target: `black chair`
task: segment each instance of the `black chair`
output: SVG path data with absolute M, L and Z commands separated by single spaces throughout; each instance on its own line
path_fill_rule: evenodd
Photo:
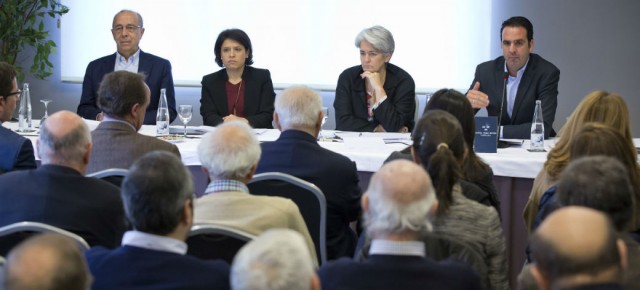
M 256 174 L 248 184 L 248 187 L 251 194 L 256 195 L 277 196 L 290 199 L 297 205 L 304 220 L 310 235 L 314 243 L 318 261 L 320 265 L 326 262 L 326 200 L 324 195 L 320 189 L 315 185 L 311 183 L 290 175 L 278 172 L 265 172 L 267 173 Z
M 114 185 L 120 188 L 124 179 L 128 173 L 128 169 L 115 168 L 107 169 L 89 174 L 85 176 L 90 177 L 101 179 Z
M 187 254 L 193 256 L 206 260 L 221 259 L 231 264 L 237 252 L 247 243 L 256 237 L 251 234 L 232 228 L 220 225 L 199 223 L 192 226 L 186 241 L 188 248 Z
M 89 245 L 83 238 L 78 235 L 63 229 L 47 224 L 36 222 L 23 221 L 11 224 L 0 228 L 0 256 L 6 256 L 12 248 L 28 238 L 39 233 L 55 233 L 63 235 L 72 239 L 78 244 L 82 251 L 89 249 Z

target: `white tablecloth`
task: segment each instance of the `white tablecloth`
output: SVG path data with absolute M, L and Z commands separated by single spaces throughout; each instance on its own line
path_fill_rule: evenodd
M 478 153 L 480 157 L 492 167 L 495 176 L 501 176 L 523 178 L 535 178 L 546 160 L 546 153 L 527 152 L 528 144 L 526 140 L 522 146 L 515 146 L 503 149 L 498 149 L 498 153 Z M 323 147 L 346 156 L 356 163 L 358 171 L 369 172 L 375 172 L 383 163 L 386 158 L 394 151 L 403 150 L 407 145 L 397 143 L 371 147 L 365 146 L 370 142 L 375 141 L 370 137 L 375 135 L 371 134 L 345 133 L 357 142 L 365 145 L 355 147 L 352 143 L 348 144 L 336 142 L 318 142 Z M 183 163 L 188 166 L 201 165 L 196 152 L 201 139 L 197 137 L 189 138 L 177 143 L 175 143 L 181 152 Z M 276 130 L 255 129 L 260 142 L 275 140 L 280 133 Z M 144 125 L 139 132 L 151 136 L 155 135 L 155 126 Z M 15 123 L 4 122 L 3 126 L 15 130 L 19 126 Z M 87 120 L 90 129 L 95 128 L 99 122 Z M 547 151 L 551 148 L 554 140 L 545 140 Z M 35 147 L 36 134 L 30 134 L 26 136 L 31 139 Z M 636 147 L 640 146 L 640 139 L 634 139 Z M 211 127 L 199 127 L 210 131 L 216 129 Z M 39 124 L 36 119 L 33 124 Z M 408 133 L 405 137 L 408 141 Z

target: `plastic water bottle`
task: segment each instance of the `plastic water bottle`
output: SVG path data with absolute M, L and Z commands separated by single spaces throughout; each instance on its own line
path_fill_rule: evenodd
M 165 136 L 169 135 L 169 123 L 170 121 L 169 116 L 169 112 L 166 95 L 166 89 L 162 87 L 157 111 L 156 122 L 156 134 L 159 136 Z
M 536 100 L 534 115 L 532 122 L 531 130 L 530 143 L 530 151 L 540 152 L 544 152 L 544 127 L 542 110 L 541 105 L 541 100 Z
M 33 132 L 32 125 L 32 108 L 30 99 L 29 84 L 24 82 L 23 87 L 22 94 L 20 102 L 19 113 L 19 127 L 18 132 Z

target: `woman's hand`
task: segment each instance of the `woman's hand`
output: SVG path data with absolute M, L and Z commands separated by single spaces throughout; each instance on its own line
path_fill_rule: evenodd
M 245 118 L 239 117 L 232 114 L 229 115 L 223 118 L 223 121 L 226 122 L 237 121 L 241 121 L 247 124 L 249 124 L 249 121 Z

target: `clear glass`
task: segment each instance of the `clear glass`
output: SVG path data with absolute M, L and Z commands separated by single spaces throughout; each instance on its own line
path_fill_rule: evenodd
M 530 147 L 529 151 L 538 152 L 544 152 L 544 127 L 542 111 L 541 105 L 541 101 L 537 99 L 534 112 L 534 117 L 532 121 L 530 141 Z
M 41 126 L 48 117 L 48 104 L 53 101 L 50 99 L 44 99 L 39 101 L 42 102 L 44 104 L 45 108 L 44 116 L 42 117 L 40 121 L 40 124 Z
M 184 126 L 184 136 L 186 139 L 187 135 L 187 124 L 192 118 L 192 105 L 179 105 L 178 115 L 180 119 Z

